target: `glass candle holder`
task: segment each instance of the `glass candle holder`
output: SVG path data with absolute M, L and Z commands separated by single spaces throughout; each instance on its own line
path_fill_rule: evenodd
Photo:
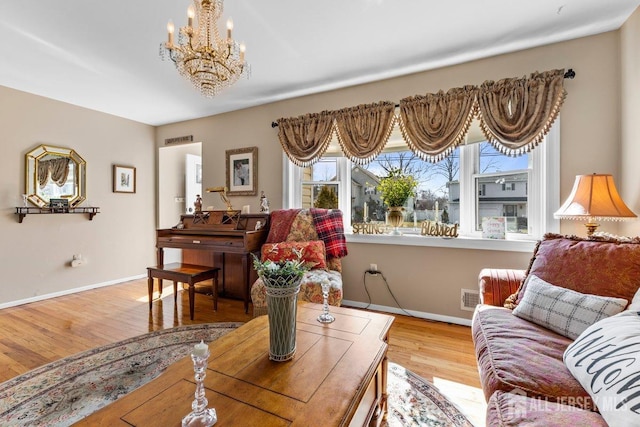
M 195 345 L 192 351 L 191 356 L 194 366 L 194 372 L 196 384 L 195 398 L 192 404 L 192 412 L 185 416 L 182 420 L 182 427 L 209 427 L 214 425 L 217 421 L 217 415 L 214 408 L 207 408 L 208 402 L 205 395 L 205 391 L 203 382 L 206 375 L 207 360 L 210 354 L 208 346 L 202 341 Z
M 335 321 L 335 317 L 329 313 L 328 295 L 329 293 L 330 284 L 328 280 L 323 280 L 321 284 L 323 299 L 323 312 L 317 317 L 317 321 L 321 323 L 330 323 Z

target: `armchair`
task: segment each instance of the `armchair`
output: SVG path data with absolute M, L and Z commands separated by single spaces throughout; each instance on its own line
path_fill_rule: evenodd
M 329 304 L 340 307 L 343 297 L 341 267 L 341 258 L 347 255 L 346 241 L 342 221 L 342 212 L 338 210 L 316 209 L 290 209 L 273 211 L 270 215 L 270 230 L 266 242 L 262 247 L 261 256 L 263 260 L 267 257 L 274 261 L 290 256 L 292 248 L 302 249 L 304 259 L 315 264 L 303 277 L 298 298 L 304 301 L 319 303 L 323 303 L 321 284 L 325 279 L 330 282 Z M 266 291 L 264 283 L 259 277 L 252 286 L 251 293 L 254 317 L 267 314 Z

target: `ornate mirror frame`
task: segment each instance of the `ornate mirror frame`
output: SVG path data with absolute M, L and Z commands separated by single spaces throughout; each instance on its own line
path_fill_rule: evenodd
M 26 154 L 26 166 L 25 193 L 30 202 L 41 208 L 49 206 L 49 198 L 67 199 L 70 207 L 75 207 L 81 204 L 86 198 L 86 162 L 79 154 L 72 149 L 47 145 L 41 145 Z M 59 178 L 57 184 L 53 181 L 48 160 L 69 159 L 66 177 Z M 39 176 L 46 180 L 45 185 L 40 185 Z

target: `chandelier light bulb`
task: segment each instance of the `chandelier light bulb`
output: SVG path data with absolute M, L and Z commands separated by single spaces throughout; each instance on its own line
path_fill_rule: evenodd
M 173 36 L 175 28 L 173 23 L 170 19 L 167 24 L 168 38 L 168 44 L 170 47 L 173 43 Z
M 227 39 L 231 40 L 232 36 L 232 31 L 234 26 L 233 24 L 233 20 L 230 18 L 228 18 L 226 26 L 227 26 Z
M 193 20 L 195 16 L 195 10 L 193 6 L 194 5 L 190 5 L 187 10 L 188 22 L 188 27 L 191 28 L 193 27 Z
M 240 53 L 240 62 L 243 63 L 244 63 L 244 59 L 246 48 L 245 44 L 243 43 L 241 43 L 239 47 Z

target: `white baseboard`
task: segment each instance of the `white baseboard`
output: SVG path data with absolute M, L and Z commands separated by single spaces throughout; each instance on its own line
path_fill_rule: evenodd
M 13 301 L 6 303 L 0 304 L 0 309 L 7 308 L 44 300 L 57 297 L 93 289 L 117 284 L 146 277 L 147 277 L 146 273 L 140 275 L 132 276 L 127 278 L 123 278 L 105 282 L 98 283 L 53 293 L 41 295 L 25 299 Z
M 397 307 L 381 306 L 382 305 L 369 304 L 357 301 L 342 300 L 342 306 L 350 306 L 360 308 L 367 308 L 373 310 L 389 313 L 405 315 L 409 314 L 414 317 L 461 325 L 466 326 L 471 326 L 471 320 L 469 319 L 455 317 L 423 312 L 411 310 L 404 310 Z

